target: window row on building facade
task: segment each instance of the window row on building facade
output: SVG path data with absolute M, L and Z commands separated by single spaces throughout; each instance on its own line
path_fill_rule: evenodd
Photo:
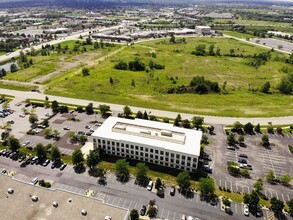
M 197 157 L 195 156 L 184 155 L 181 153 L 169 152 L 165 149 L 164 150 L 146 146 L 139 146 L 134 144 L 124 143 L 100 139 L 98 139 L 94 142 L 97 148 L 104 149 L 105 153 L 122 157 L 127 157 L 133 159 L 147 162 L 169 167 L 188 171 L 195 172 L 197 167 Z

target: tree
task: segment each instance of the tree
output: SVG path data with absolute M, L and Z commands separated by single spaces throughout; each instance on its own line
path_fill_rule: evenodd
M 78 135 L 77 138 L 78 142 L 83 145 L 85 144 L 87 140 L 87 136 L 82 134 L 80 135 Z
M 179 127 L 180 125 L 180 123 L 182 119 L 180 114 L 178 114 L 174 121 L 174 124 L 172 125 Z
M 139 214 L 137 210 L 136 209 L 132 209 L 130 212 L 130 220 L 139 220 Z
M 212 43 L 209 47 L 209 54 L 210 56 L 214 56 L 215 54 L 214 50 L 214 46 Z
M 63 105 L 59 107 L 59 108 L 60 113 L 64 114 L 62 113 L 68 113 L 69 109 L 68 111 L 68 106 L 64 105 Z
M 267 173 L 266 178 L 266 179 L 268 182 L 272 182 L 271 183 L 275 181 L 275 175 L 273 170 L 271 170 Z
M 289 208 L 289 212 L 292 217 L 293 213 L 293 199 L 291 199 L 291 200 L 287 202 L 287 204 Z
M 204 44 L 200 44 L 196 46 L 195 51 L 194 51 L 191 53 L 197 56 L 205 56 L 206 55 L 206 51 L 205 50 L 206 46 Z
M 172 44 L 175 44 L 176 43 L 175 36 L 172 34 L 169 41 L 171 45 Z
M 38 143 L 36 146 L 36 156 L 39 158 L 47 158 L 47 153 L 46 148 L 42 145 L 44 144 Z
M 215 192 L 216 188 L 214 180 L 211 178 L 200 178 L 199 186 L 199 190 L 200 190 L 202 194 L 207 195 L 213 195 Z
M 251 194 L 247 194 L 249 208 L 252 213 L 256 213 L 258 204 L 259 204 L 260 199 L 257 193 L 253 190 Z
M 184 119 L 182 122 L 183 129 L 184 128 L 191 128 L 190 123 L 188 119 Z
M 272 211 L 274 212 L 276 216 L 280 217 L 280 216 L 282 213 L 282 211 L 284 207 L 285 206 L 283 201 L 280 200 L 275 197 L 273 197 L 270 199 L 271 207 Z
M 244 132 L 247 134 L 253 134 L 253 132 L 254 126 L 249 122 L 245 124 L 244 127 Z
M 270 89 L 270 82 L 265 82 L 261 89 L 261 92 L 264 93 L 268 94 Z
M 199 116 L 195 116 L 192 118 L 192 122 L 195 128 L 198 128 L 196 129 L 202 128 L 202 126 L 204 122 L 204 118 Z
M 143 119 L 143 113 L 140 111 L 138 111 L 136 115 L 136 118 Z
M 49 139 L 50 137 L 51 139 L 52 133 L 52 129 L 51 128 L 48 128 L 44 129 L 44 134 L 45 138 Z
M 143 115 L 143 119 L 145 120 L 149 120 L 149 118 L 147 112 L 145 111 Z
M 127 159 L 119 159 L 115 164 L 115 173 L 118 178 L 122 180 L 123 179 L 127 178 L 129 175 L 129 163 L 125 160 Z
M 135 81 L 136 80 L 132 79 L 131 84 L 132 87 L 135 87 Z
M 125 106 L 123 109 L 123 114 L 125 118 L 130 118 L 130 117 L 132 114 L 132 112 L 129 106 Z
M 136 168 L 136 179 L 139 181 L 143 181 L 147 179 L 147 173 L 149 169 L 148 168 L 145 164 L 146 163 L 137 163 Z
M 76 166 L 77 166 L 83 163 L 84 161 L 84 157 L 81 151 L 82 150 L 74 150 L 72 154 L 72 164 Z
M 243 127 L 243 123 L 242 125 L 239 121 L 236 121 L 233 125 L 232 131 L 234 132 L 241 133 L 244 131 L 242 130 L 244 126 Z
M 177 175 L 176 180 L 177 183 L 182 190 L 184 190 L 190 187 L 191 183 L 190 182 L 190 176 L 188 172 L 184 171 L 182 172 L 181 172 Z
M 98 108 L 102 116 L 104 117 L 108 116 L 108 115 L 110 111 L 110 106 L 106 105 L 99 105 L 99 107 Z
M 210 134 L 214 134 L 215 127 L 214 126 L 210 126 L 208 127 L 209 133 Z
M 259 122 L 255 127 L 255 132 L 260 133 L 261 131 Z
M 230 132 L 227 137 L 227 139 L 228 145 L 232 145 L 231 146 L 235 145 L 236 142 L 235 138 L 235 134 L 232 132 Z
M 157 178 L 155 184 L 155 189 L 157 189 L 157 190 L 161 189 L 162 185 L 163 186 L 161 178 Z
M 59 104 L 55 99 L 53 102 L 52 100 L 51 106 L 53 113 L 58 113 L 59 111 Z
M 217 47 L 216 52 L 216 56 L 220 56 L 221 55 L 221 51 L 219 47 Z
M 110 77 L 109 80 L 110 84 L 113 84 L 114 82 L 112 77 Z
M 97 150 L 90 150 L 88 155 L 86 161 L 87 166 L 92 170 L 99 162 L 100 158 L 99 151 Z
M 226 206 L 230 206 L 231 204 L 231 202 L 229 198 L 224 196 L 222 199 L 223 204 Z
M 86 114 L 90 115 L 94 113 L 93 104 L 94 103 L 89 103 L 85 108 L 85 110 Z
M 35 124 L 38 120 L 38 116 L 35 114 L 30 114 L 29 118 L 29 122 L 32 124 Z
M 8 146 L 12 152 L 16 152 L 20 147 L 20 145 L 19 140 L 12 135 L 12 137 L 11 135 L 8 139 Z
M 51 150 L 51 159 L 54 161 L 60 160 L 61 158 L 61 153 L 58 147 L 57 146 L 53 146 Z
M 262 189 L 263 191 L 263 183 L 262 179 L 258 179 L 254 184 L 253 187 L 255 191 L 255 192 L 259 194 Z
M 53 138 L 58 139 L 60 135 L 60 132 L 56 129 L 54 129 L 51 134 L 53 137 Z
M 240 135 L 238 138 L 238 141 L 241 145 L 244 141 L 245 140 L 243 135 Z
M 82 74 L 83 76 L 87 76 L 91 74 L 90 73 L 89 68 L 85 67 L 83 68 L 82 69 Z
M 153 206 L 151 206 L 148 208 L 147 215 L 151 218 L 152 218 L 156 217 L 157 213 L 157 208 Z
M 263 135 L 262 138 L 262 146 L 265 147 L 269 147 L 270 145 L 269 139 L 267 135 Z
M 292 179 L 292 177 L 291 176 L 287 174 L 283 174 L 280 178 L 280 182 L 284 185 L 289 185 Z
M 82 106 L 77 106 L 76 110 L 78 113 L 82 113 L 84 111 Z
M 18 69 L 17 65 L 14 63 L 12 63 L 10 67 L 10 69 L 11 73 L 16 72 Z

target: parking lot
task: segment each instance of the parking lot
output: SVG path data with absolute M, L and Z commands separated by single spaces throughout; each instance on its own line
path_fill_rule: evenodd
M 25 107 L 24 100 L 16 98 L 9 103 L 10 108 L 13 112 L 13 114 L 9 115 L 2 119 L 3 126 L 7 121 L 12 121 L 15 123 L 11 124 L 11 131 L 10 133 L 20 140 L 21 145 L 28 147 L 35 147 L 39 142 L 45 145 L 52 144 L 58 146 L 61 152 L 64 154 L 70 155 L 76 149 L 80 149 L 82 146 L 79 144 L 73 144 L 70 142 L 69 131 L 79 132 L 83 132 L 88 135 L 88 140 L 91 141 L 91 137 L 90 135 L 98 127 L 96 123 L 92 123 L 95 121 L 103 122 L 104 120 L 101 116 L 97 114 L 89 115 L 82 113 L 73 112 L 62 114 L 58 114 L 53 117 L 49 119 L 49 127 L 53 130 L 57 130 L 60 134 L 60 140 L 54 140 L 53 138 L 47 139 L 44 136 L 44 129 L 37 127 L 38 132 L 34 135 L 28 135 L 27 132 L 31 129 L 31 125 L 29 121 L 29 115 L 25 115 L 23 109 L 26 109 L 27 113 L 33 111 L 37 115 L 39 120 L 38 123 L 42 122 L 48 116 L 53 114 L 51 108 L 37 107 L 33 109 L 32 105 Z M 70 120 L 71 118 L 75 118 L 75 120 Z
M 285 134 L 284 136 L 276 134 L 268 134 L 272 148 L 265 148 L 260 145 L 262 134 L 248 135 L 244 135 L 246 147 L 237 146 L 235 150 L 231 150 L 227 149 L 226 136 L 219 126 L 217 130 L 217 135 L 211 137 L 214 141 L 212 145 L 207 147 L 206 152 L 211 156 L 212 160 L 210 164 L 214 170 L 212 175 L 216 180 L 217 185 L 223 187 L 231 189 L 233 191 L 238 191 L 248 193 L 252 191 L 252 186 L 258 178 L 263 178 L 265 186 L 264 187 L 263 194 L 270 198 L 275 197 L 283 201 L 287 201 L 293 198 L 291 189 L 278 185 L 273 185 L 269 184 L 265 181 L 265 177 L 269 170 L 273 170 L 276 176 L 279 177 L 284 174 L 288 174 L 293 177 L 293 163 L 292 156 L 289 151 L 287 145 L 293 142 L 293 135 L 289 134 Z M 241 154 L 246 154 L 248 158 L 245 158 L 248 164 L 252 166 L 252 170 L 249 170 L 251 177 L 250 179 L 242 177 L 234 177 L 228 174 L 227 169 L 227 162 L 230 161 L 238 162 L 239 156 Z

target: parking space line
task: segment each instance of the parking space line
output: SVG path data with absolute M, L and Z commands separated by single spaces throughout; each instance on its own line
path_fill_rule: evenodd
M 278 193 L 276 192 L 275 191 L 276 195 L 276 198 L 279 199 Z
M 124 207 L 127 201 L 125 198 L 125 201 L 122 207 Z
M 108 202 L 110 199 L 110 198 L 109 196 L 106 202 L 107 204 Z
M 271 191 L 270 190 L 271 197 L 270 198 L 274 197 L 273 196 Z
M 163 217 L 164 209 L 163 208 L 161 215 L 161 219 Z
M 288 201 L 290 201 L 290 198 L 288 194 L 287 193 Z
M 282 198 L 284 202 L 285 202 L 285 201 L 283 193 L 281 193 Z
M 120 198 L 118 203 L 117 204 L 118 207 L 122 198 Z
M 130 209 L 132 202 L 131 200 L 128 207 L 128 209 Z
M 177 219 L 176 218 L 176 213 L 174 211 L 173 220 Z
M 116 204 L 114 204 L 116 199 L 118 198 L 116 197 L 113 198 L 115 199 L 111 202 L 114 206 Z

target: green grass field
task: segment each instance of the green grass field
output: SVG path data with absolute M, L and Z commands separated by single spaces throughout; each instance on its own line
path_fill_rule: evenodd
M 265 26 L 282 27 L 293 27 L 291 22 L 278 22 L 270 21 L 252 20 L 234 19 L 226 19 L 222 18 L 220 19 L 215 19 L 214 18 L 213 23 L 217 22 L 220 23 L 228 23 L 226 22 L 231 21 L 236 24 L 248 25 L 257 26 Z
M 160 109 L 193 113 L 226 116 L 245 116 L 249 117 L 264 116 L 279 116 L 290 115 L 293 102 L 293 96 L 286 96 L 275 93 L 270 95 L 250 92 L 249 87 L 255 89 L 260 88 L 266 81 L 270 82 L 274 92 L 280 80 L 285 74 L 280 72 L 280 68 L 287 64 L 271 60 L 257 69 L 245 64 L 248 59 L 233 57 L 198 57 L 191 54 L 197 44 L 204 44 L 208 47 L 212 44 L 220 48 L 222 54 L 227 53 L 232 49 L 238 54 L 248 55 L 267 51 L 266 49 L 247 44 L 233 39 L 221 38 L 187 38 L 187 44 L 180 44 L 170 45 L 168 39 L 144 42 L 127 48 L 98 65 L 91 67 L 89 76 L 85 77 L 79 72 L 71 70 L 49 81 L 47 85 L 47 93 L 52 94 L 114 103 Z M 221 87 L 226 80 L 228 94 L 211 94 L 207 95 L 187 94 L 168 94 L 161 92 L 174 85 L 168 78 L 176 78 L 177 85 L 188 84 L 193 76 L 204 76 L 210 80 L 218 82 Z M 147 63 L 151 60 L 157 63 L 164 64 L 166 69 L 147 72 L 137 72 L 117 70 L 112 67 L 120 60 L 129 61 L 138 58 Z M 157 58 L 151 58 L 150 52 L 157 53 Z M 114 81 L 113 85 L 109 83 L 110 76 Z M 136 86 L 130 86 L 133 79 Z M 273 52 L 273 57 L 278 55 Z
M 24 91 L 29 91 L 33 89 L 35 89 L 38 87 L 36 86 L 29 86 L 23 85 L 9 84 L 4 82 L 0 82 L 0 88 L 7 89 L 15 90 Z
M 257 38 L 257 37 L 250 34 L 238 33 L 240 32 L 232 31 L 222 31 L 222 33 L 233 37 L 242 38 L 246 38 L 244 39 L 249 38 Z

